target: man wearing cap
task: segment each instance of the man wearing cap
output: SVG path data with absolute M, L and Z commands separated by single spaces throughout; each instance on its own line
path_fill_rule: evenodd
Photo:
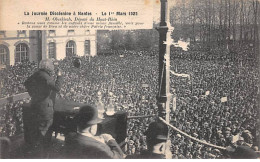
M 102 159 L 123 158 L 124 155 L 120 147 L 112 136 L 108 134 L 102 134 L 99 136 L 96 135 L 97 131 L 97 124 L 102 122 L 102 119 L 98 117 L 98 113 L 97 108 L 89 105 L 85 105 L 80 108 L 79 112 L 75 118 L 77 125 L 77 133 L 72 133 L 66 136 L 65 145 L 66 158 L 75 159 L 80 158 L 80 159 L 84 158 L 89 159 Z
M 160 122 L 153 122 L 151 123 L 150 123 L 147 131 L 145 132 L 147 145 L 147 150 L 146 150 L 140 153 L 142 154 L 136 155 L 129 155 L 125 158 L 128 159 L 160 159 L 171 158 L 170 145 L 171 145 L 167 137 L 168 135 L 168 126 Z

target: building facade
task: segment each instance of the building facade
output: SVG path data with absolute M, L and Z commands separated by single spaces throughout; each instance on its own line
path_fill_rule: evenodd
M 37 62 L 41 60 L 41 59 L 52 58 L 59 60 L 63 59 L 68 56 L 76 55 L 81 56 L 95 56 L 97 52 L 96 39 L 96 31 L 84 30 L 48 30 L 42 31 L 30 30 L 18 30 L 16 31 L 0 31 L 0 66 L 2 67 L 8 65 L 14 65 L 21 62 L 26 61 Z

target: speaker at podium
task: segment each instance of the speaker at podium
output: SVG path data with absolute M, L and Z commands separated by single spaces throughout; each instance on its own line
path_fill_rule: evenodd
M 62 99 L 56 99 L 56 100 L 54 108 L 54 114 L 52 130 L 57 134 L 57 133 L 61 133 L 65 135 L 69 133 L 70 132 L 76 132 L 77 130 L 75 119 L 75 117 L 79 110 L 78 108 L 84 104 L 80 103 L 79 103 Z M 112 116 L 103 116 L 106 118 L 102 121 L 103 122 L 98 124 L 98 134 L 107 133 L 112 135 L 116 140 L 119 144 L 122 144 L 125 140 L 127 133 L 126 129 L 127 127 L 127 113 L 122 111 L 116 113 Z M 30 138 L 30 126 L 32 125 L 31 120 L 34 114 L 31 113 L 30 108 L 31 110 L 30 104 L 27 103 L 23 105 L 23 112 L 24 132 L 24 136 L 25 142 L 29 142 Z

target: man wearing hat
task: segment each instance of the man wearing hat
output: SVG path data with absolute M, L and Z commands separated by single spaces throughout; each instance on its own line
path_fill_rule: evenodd
M 84 158 L 89 159 L 104 159 L 119 158 L 123 158 L 124 155 L 120 147 L 112 136 L 108 134 L 101 134 L 100 136 L 96 136 L 97 130 L 97 124 L 102 122 L 102 119 L 98 117 L 98 113 L 97 108 L 89 105 L 85 105 L 80 108 L 78 115 L 75 118 L 77 125 L 77 133 L 72 133 L 67 136 L 66 135 L 65 146 L 66 158 L 75 159 L 80 158 L 80 159 Z
M 258 156 L 256 152 L 251 148 L 247 146 L 236 146 L 234 147 L 230 146 L 226 148 L 228 149 L 226 150 L 229 156 L 233 159 L 254 159 L 258 158 Z
M 242 138 L 243 136 L 244 140 L 244 145 L 247 146 L 252 147 L 253 143 L 253 136 L 249 130 L 244 130 L 241 135 Z
M 170 146 L 170 142 L 167 141 L 168 131 L 168 127 L 164 123 L 158 122 L 153 122 L 151 123 L 150 123 L 147 131 L 145 132 L 147 145 L 147 150 L 144 151 L 140 153 L 142 154 L 136 155 L 129 155 L 125 158 L 130 159 L 160 159 L 171 158 Z

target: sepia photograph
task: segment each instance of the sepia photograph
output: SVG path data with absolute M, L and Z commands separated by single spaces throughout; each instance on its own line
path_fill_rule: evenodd
M 30 0 L 2 0 L 0 6 L 0 84 L 0 159 L 260 159 L 260 70 L 260 0 L 111 0 L 98 1 L 80 0 L 76 3 L 71 0 L 51 1 L 36 0 L 35 4 Z

